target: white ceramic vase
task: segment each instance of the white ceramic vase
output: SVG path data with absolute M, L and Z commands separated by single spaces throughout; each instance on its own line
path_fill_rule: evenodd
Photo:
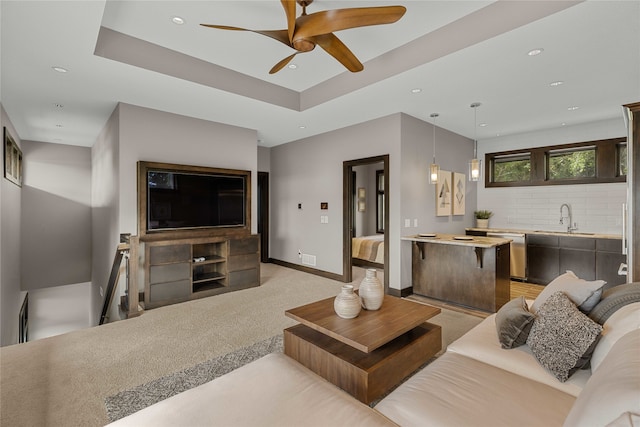
M 351 285 L 343 285 L 340 292 L 334 300 L 334 309 L 337 315 L 342 318 L 349 319 L 357 317 L 360 312 L 361 308 L 360 298 L 354 292 L 354 287 Z
M 378 310 L 382 305 L 384 297 L 384 288 L 377 276 L 377 271 L 374 269 L 367 269 L 365 277 L 361 283 L 359 289 L 359 294 L 362 307 L 367 310 Z

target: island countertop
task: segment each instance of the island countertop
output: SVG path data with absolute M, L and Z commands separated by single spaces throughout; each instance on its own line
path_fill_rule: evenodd
M 495 237 L 473 236 L 455 234 L 433 233 L 428 235 L 424 234 L 424 235 L 419 234 L 402 237 L 401 240 L 430 243 L 464 246 L 469 246 L 481 248 L 492 248 L 512 242 L 510 239 L 499 238 Z

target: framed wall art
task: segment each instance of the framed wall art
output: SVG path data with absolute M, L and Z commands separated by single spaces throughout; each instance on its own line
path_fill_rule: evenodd
M 466 175 L 461 173 L 454 172 L 453 175 L 452 198 L 453 210 L 453 215 L 465 215 L 465 189 Z
M 436 187 L 436 216 L 449 216 L 452 212 L 452 173 L 449 171 L 440 170 Z
M 22 176 L 23 156 L 21 151 L 9 133 L 7 128 L 3 127 L 4 143 L 4 177 L 8 180 L 19 186 L 22 186 Z

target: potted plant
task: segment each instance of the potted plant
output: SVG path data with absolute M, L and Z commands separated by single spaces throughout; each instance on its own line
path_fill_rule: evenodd
M 493 214 L 491 211 L 487 210 L 476 210 L 478 211 L 474 211 L 474 216 L 475 214 L 477 228 L 488 228 L 488 225 L 489 219 Z

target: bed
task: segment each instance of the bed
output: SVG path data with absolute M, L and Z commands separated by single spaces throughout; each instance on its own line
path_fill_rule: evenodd
M 359 266 L 369 266 L 381 268 L 384 268 L 384 234 L 376 234 L 378 235 L 356 237 L 352 238 L 352 264 Z

